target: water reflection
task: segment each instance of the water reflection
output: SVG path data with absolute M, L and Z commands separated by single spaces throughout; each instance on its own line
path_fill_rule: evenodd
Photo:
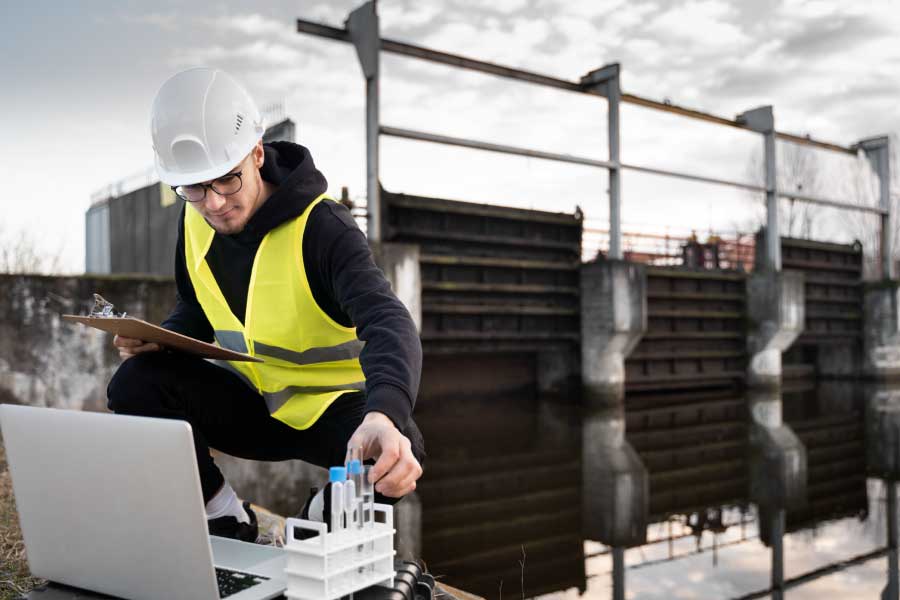
M 418 491 L 422 507 L 422 553 L 430 569 L 453 585 L 491 599 L 504 597 L 585 598 L 879 598 L 884 588 L 894 586 L 884 597 L 896 598 L 896 519 L 895 488 L 883 482 L 900 474 L 900 391 L 843 383 L 805 383 L 776 396 L 748 395 L 726 389 L 675 395 L 630 395 L 623 414 L 597 414 L 560 402 L 519 394 L 511 397 L 435 400 L 420 403 L 416 416 L 429 444 L 427 471 Z M 894 552 L 889 551 L 888 532 L 894 526 Z

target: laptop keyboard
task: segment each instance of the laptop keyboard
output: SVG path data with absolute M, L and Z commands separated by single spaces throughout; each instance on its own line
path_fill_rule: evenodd
M 216 574 L 219 593 L 220 598 L 224 598 L 242 591 L 253 586 L 268 580 L 268 578 L 216 567 Z

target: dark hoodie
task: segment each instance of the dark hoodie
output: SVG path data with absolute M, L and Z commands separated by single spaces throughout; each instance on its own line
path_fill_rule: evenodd
M 356 327 L 358 339 L 367 342 L 359 358 L 366 377 L 366 411 L 384 412 L 402 431 L 410 417 L 418 389 L 422 357 L 421 344 L 413 321 L 404 305 L 395 296 L 383 274 L 374 263 L 366 238 L 345 206 L 330 200 L 321 202 L 311 211 L 303 240 L 303 259 L 313 298 L 327 315 L 342 325 Z M 305 147 L 287 142 L 265 143 L 265 160 L 261 172 L 262 178 L 278 187 L 247 223 L 243 231 L 234 235 L 215 235 L 206 259 L 232 312 L 243 322 L 252 266 L 259 244 L 268 232 L 284 222 L 298 217 L 313 200 L 326 191 L 328 184 Z M 213 330 L 198 301 L 186 267 L 184 255 L 184 211 L 180 216 L 176 258 L 177 305 L 162 327 L 206 341 L 213 341 Z

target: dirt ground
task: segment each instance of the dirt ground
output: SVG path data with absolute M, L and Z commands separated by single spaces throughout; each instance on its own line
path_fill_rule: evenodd
M 11 478 L 6 465 L 4 446 L 0 437 L 0 600 L 14 600 L 42 582 L 30 577 L 25 557 L 23 544 L 14 501 Z

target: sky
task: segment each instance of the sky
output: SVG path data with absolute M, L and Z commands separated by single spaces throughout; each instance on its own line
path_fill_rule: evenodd
M 308 146 L 336 196 L 344 185 L 356 199 L 365 197 L 365 85 L 352 45 L 295 33 L 295 19 L 302 18 L 340 27 L 359 0 L 173 2 L 8 0 L 0 4 L 0 174 L 6 190 L 0 236 L 25 230 L 44 253 L 60 255 L 64 271 L 83 271 L 85 216 L 93 191 L 153 166 L 148 114 L 158 86 L 180 69 L 201 65 L 223 68 L 243 82 L 259 105 L 281 102 L 298 127 L 298 142 Z M 576 81 L 584 74 L 609 62 L 622 63 L 622 91 L 732 117 L 760 105 L 773 104 L 777 129 L 847 145 L 874 135 L 900 132 L 900 11 L 896 2 L 664 0 L 380 0 L 378 8 L 384 37 Z M 607 158 L 605 100 L 383 54 L 382 124 L 600 159 Z M 565 212 L 583 208 L 589 229 L 607 226 L 607 178 L 604 170 L 382 137 L 381 179 L 391 191 Z M 758 135 L 625 104 L 621 111 L 622 161 L 754 183 L 762 142 Z M 631 231 L 750 230 L 761 216 L 761 199 L 743 191 L 628 172 L 622 178 L 623 223 Z M 853 168 L 852 161 L 816 152 L 821 195 L 844 200 L 854 187 L 834 178 Z M 847 242 L 856 235 L 839 215 L 822 211 L 821 235 Z

